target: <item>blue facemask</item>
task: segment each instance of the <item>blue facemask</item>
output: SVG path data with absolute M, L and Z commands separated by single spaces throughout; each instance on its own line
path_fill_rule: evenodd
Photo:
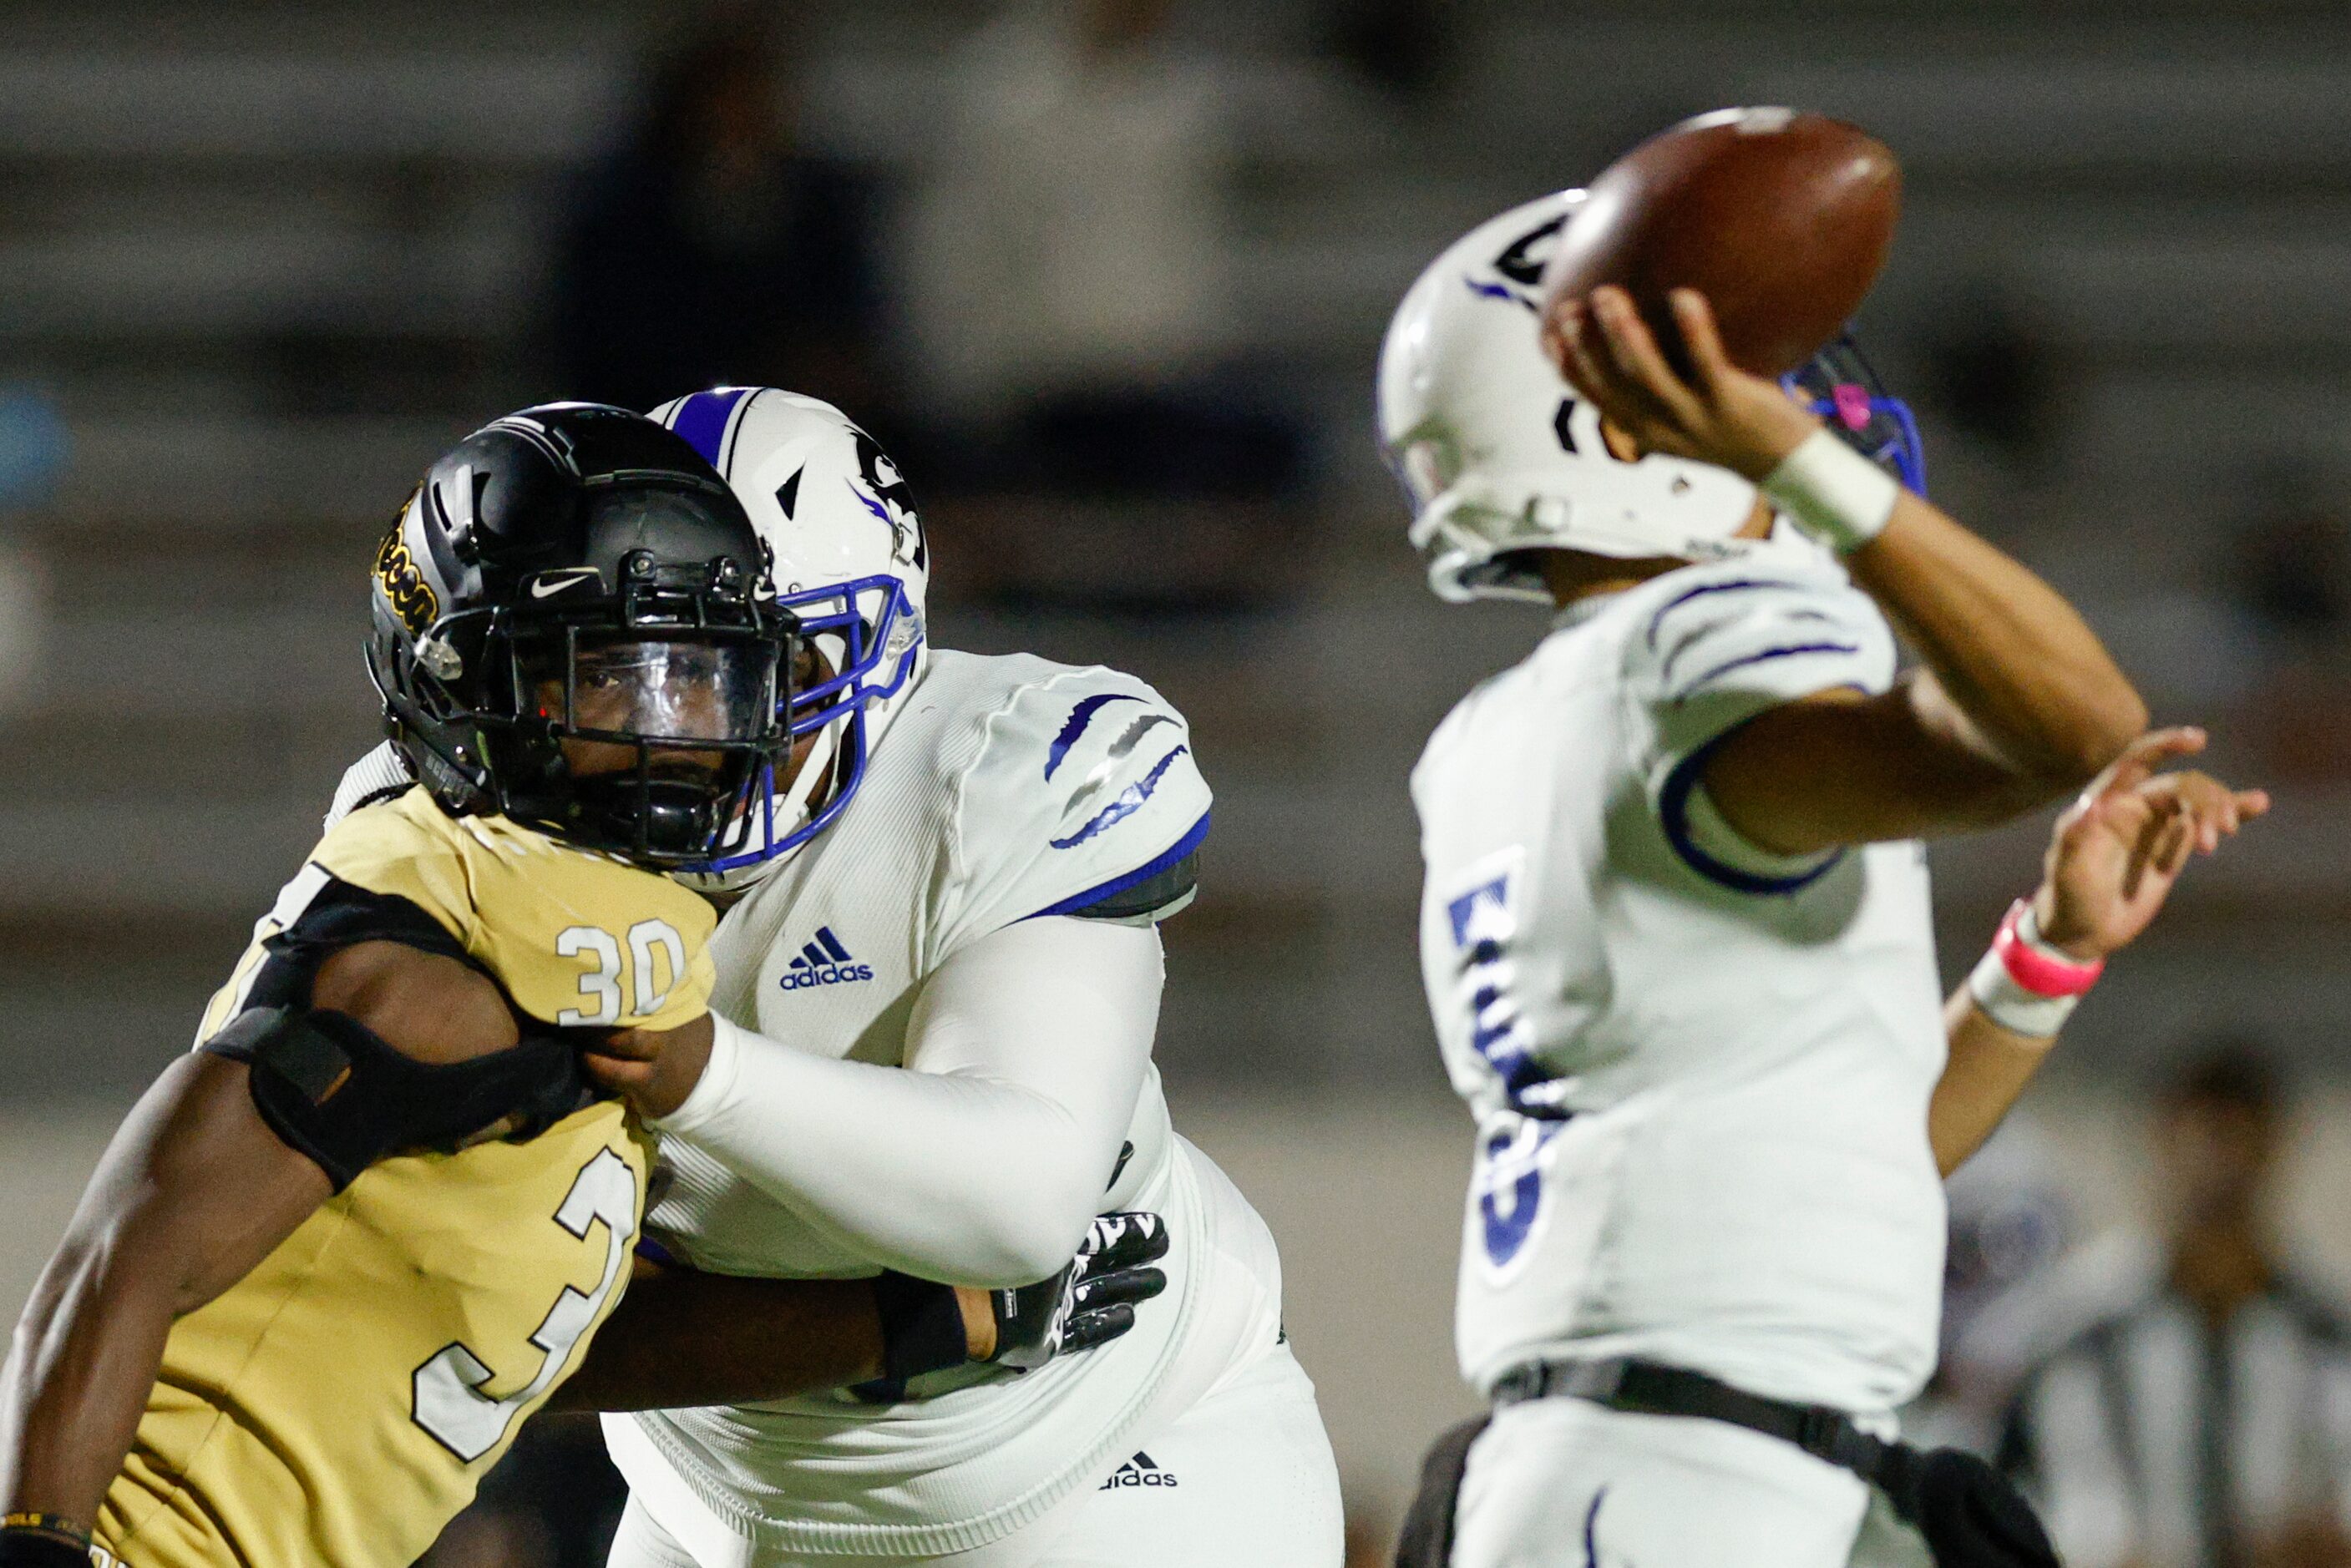
M 1832 343 L 1803 368 L 1782 379 L 1782 384 L 1799 398 L 1844 441 L 1895 475 L 1907 488 L 1923 497 L 1927 493 L 1924 452 L 1914 414 L 1905 400 L 1890 396 L 1861 352 L 1850 331 Z

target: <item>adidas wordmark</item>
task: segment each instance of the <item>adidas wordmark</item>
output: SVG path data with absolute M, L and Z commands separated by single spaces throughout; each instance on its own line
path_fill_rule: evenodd
M 1146 1453 L 1139 1451 L 1134 1458 L 1121 1466 L 1102 1484 L 1100 1490 L 1136 1487 L 1159 1487 L 1173 1488 L 1178 1485 L 1177 1478 L 1171 1472 L 1161 1469 Z
M 799 955 L 792 959 L 779 980 L 780 989 L 795 990 L 808 987 L 869 981 L 872 979 L 872 967 L 853 961 L 852 957 L 829 927 L 820 927 L 814 939 L 804 946 Z

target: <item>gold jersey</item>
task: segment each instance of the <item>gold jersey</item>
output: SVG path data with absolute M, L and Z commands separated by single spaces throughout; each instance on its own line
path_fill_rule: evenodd
M 524 1420 L 572 1370 L 627 1283 L 650 1165 L 650 1141 L 614 1101 L 598 1101 L 533 1137 L 381 1159 L 329 1200 L 232 1290 L 174 1323 L 133 1447 L 100 1511 L 97 1546 L 131 1568 L 407 1567 L 465 1505 Z M 528 1015 L 552 1024 L 677 1026 L 704 1012 L 711 986 L 711 907 L 668 879 L 494 818 L 447 816 L 422 788 L 350 815 L 331 829 L 256 929 L 254 944 L 206 1012 L 201 1040 L 236 1016 L 271 958 L 265 942 L 338 906 L 421 909 Z

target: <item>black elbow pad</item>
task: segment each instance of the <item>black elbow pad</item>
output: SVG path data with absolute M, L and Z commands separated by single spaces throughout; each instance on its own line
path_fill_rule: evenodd
M 1155 923 L 1175 914 L 1189 904 L 1197 889 L 1198 854 L 1196 850 L 1141 879 L 1078 908 L 1044 911 L 1066 913 L 1077 918 L 1128 924 Z
M 398 1151 L 450 1151 L 508 1117 L 517 1118 L 510 1137 L 531 1137 L 594 1098 L 573 1044 L 552 1033 L 530 1036 L 508 1049 L 462 1063 L 435 1064 L 413 1061 L 355 1019 L 340 1012 L 286 1006 L 250 1007 L 201 1046 L 209 1053 L 247 1064 L 253 1101 L 266 1125 L 287 1144 L 319 1166 L 339 1193 L 372 1163 Z

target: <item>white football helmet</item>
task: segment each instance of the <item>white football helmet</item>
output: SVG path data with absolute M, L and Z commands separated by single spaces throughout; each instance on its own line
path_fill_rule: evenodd
M 789 727 L 795 737 L 816 735 L 814 746 L 785 790 L 768 785 L 747 848 L 684 879 L 708 891 L 748 887 L 838 817 L 862 784 L 873 749 L 927 660 L 925 614 L 928 552 L 923 528 L 903 475 L 875 441 L 831 404 L 774 388 L 721 388 L 674 400 L 649 415 L 684 437 L 727 480 L 770 552 L 778 605 L 799 617 L 800 635 L 830 666 L 812 685 L 789 692 Z
M 1566 190 L 1529 202 L 1485 223 L 1447 249 L 1408 290 L 1387 331 L 1377 378 L 1381 447 L 1416 508 L 1409 539 L 1427 557 L 1431 587 L 1447 601 L 1489 597 L 1552 602 L 1539 577 L 1512 552 L 1561 547 L 1618 558 L 1720 556 L 1740 547 L 1731 537 L 1750 518 L 1757 496 L 1752 484 L 1728 470 L 1657 454 L 1627 463 L 1612 455 L 1602 440 L 1597 411 L 1573 393 L 1539 346 L 1539 294 L 1545 265 L 1584 192 Z

